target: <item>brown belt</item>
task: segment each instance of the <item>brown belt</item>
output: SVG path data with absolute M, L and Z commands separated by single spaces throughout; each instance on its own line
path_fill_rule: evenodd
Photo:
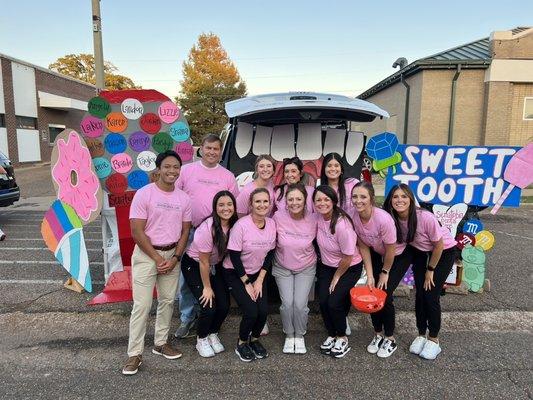
M 172 249 L 176 247 L 177 246 L 177 242 L 167 245 L 161 246 L 152 245 L 153 248 L 157 250 L 163 251 L 167 251 Z

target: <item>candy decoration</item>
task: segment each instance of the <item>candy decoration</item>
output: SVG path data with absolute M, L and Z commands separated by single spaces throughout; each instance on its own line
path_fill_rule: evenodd
M 366 146 L 366 151 L 369 157 L 373 159 L 372 165 L 375 171 L 379 172 L 379 174 L 384 178 L 390 166 L 392 168 L 392 174 L 396 172 L 395 164 L 401 163 L 402 159 L 400 153 L 396 151 L 399 144 L 397 137 L 394 133 L 384 132 L 374 136 L 369 139 Z

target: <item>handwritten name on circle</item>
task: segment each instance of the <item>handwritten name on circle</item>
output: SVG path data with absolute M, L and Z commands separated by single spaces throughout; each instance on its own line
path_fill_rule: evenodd
M 174 148 L 174 149 L 178 154 L 181 158 L 183 162 L 187 162 L 191 160 L 192 160 L 193 156 L 194 150 L 193 146 L 190 143 L 186 142 L 182 142 L 177 144 Z
M 159 117 L 154 113 L 145 113 L 140 119 L 140 126 L 142 130 L 149 134 L 155 134 L 159 132 L 161 128 L 161 121 Z
M 183 142 L 189 139 L 190 135 L 190 131 L 188 125 L 181 121 L 179 121 L 174 123 L 170 126 L 169 133 L 173 140 L 177 142 Z
M 152 146 L 157 153 L 160 153 L 169 150 L 173 148 L 174 142 L 172 138 L 165 132 L 160 132 L 152 138 Z
M 111 164 L 108 159 L 102 157 L 98 157 L 94 159 L 93 158 L 93 163 L 95 171 L 99 179 L 103 179 L 110 175 L 112 171 L 111 166 Z
M 159 106 L 158 110 L 158 114 L 161 120 L 166 123 L 172 123 L 177 120 L 180 116 L 180 111 L 178 107 L 174 103 L 170 101 L 166 101 Z
M 142 170 L 147 172 L 152 171 L 156 169 L 155 161 L 156 159 L 156 154 L 151 151 L 144 151 L 140 153 L 139 153 L 137 157 L 137 166 Z
M 139 152 L 143 151 L 148 150 L 151 144 L 151 139 L 146 133 L 139 131 L 131 134 L 128 140 L 130 146 L 134 151 Z
M 110 134 L 104 139 L 104 144 L 106 149 L 109 153 L 114 154 L 122 153 L 126 150 L 127 146 L 126 139 L 122 135 L 118 134 Z
M 129 98 L 124 100 L 121 104 L 121 111 L 124 116 L 128 119 L 133 120 L 137 120 L 142 116 L 144 112 L 144 108 L 142 104 L 139 100 L 133 98 Z
M 111 193 L 116 194 L 122 194 L 127 188 L 128 183 L 126 178 L 122 175 L 118 173 L 114 173 L 106 179 L 105 186 L 107 190 Z
M 101 119 L 105 118 L 111 111 L 111 105 L 104 99 L 100 97 L 93 97 L 88 103 L 88 111 L 91 115 Z
M 104 131 L 104 124 L 102 120 L 94 116 L 89 115 L 82 120 L 80 124 L 81 129 L 85 136 L 92 138 L 98 137 L 102 135 Z
M 131 158 L 128 154 L 124 153 L 120 153 L 112 157 L 111 162 L 112 168 L 117 172 L 122 173 L 126 173 L 130 171 L 133 166 L 133 163 Z
M 137 190 L 141 188 L 149 183 L 149 177 L 147 173 L 143 171 L 137 170 L 136 171 L 132 171 L 128 176 L 128 184 L 130 188 Z
M 125 131 L 128 125 L 128 121 L 122 113 L 118 112 L 113 112 L 108 114 L 106 118 L 106 125 L 107 129 L 111 132 L 117 133 Z
M 94 138 L 85 138 L 85 140 L 87 147 L 88 148 L 92 158 L 102 157 L 104 155 L 105 151 L 103 143 L 98 139 Z

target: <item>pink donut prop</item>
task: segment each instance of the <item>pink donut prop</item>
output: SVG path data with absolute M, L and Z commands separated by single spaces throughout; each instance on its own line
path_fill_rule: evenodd
M 66 129 L 57 136 L 56 143 L 52 151 L 51 162 L 51 175 L 58 199 L 66 203 L 71 206 L 79 217 L 83 225 L 85 225 L 95 220 L 99 216 L 102 206 L 102 191 L 100 183 L 93 166 L 90 152 L 83 138 L 75 131 L 71 129 Z

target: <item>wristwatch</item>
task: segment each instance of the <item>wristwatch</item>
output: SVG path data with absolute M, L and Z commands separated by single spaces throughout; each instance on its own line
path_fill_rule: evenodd
M 178 262 L 181 261 L 182 256 L 175 254 L 173 254 L 171 258 L 174 258 L 175 257 Z
M 382 273 L 387 275 L 389 272 L 389 271 L 383 268 L 381 269 L 381 273 Z
M 435 271 L 436 267 L 434 267 L 430 265 L 428 265 L 427 268 L 427 270 L 431 271 Z

